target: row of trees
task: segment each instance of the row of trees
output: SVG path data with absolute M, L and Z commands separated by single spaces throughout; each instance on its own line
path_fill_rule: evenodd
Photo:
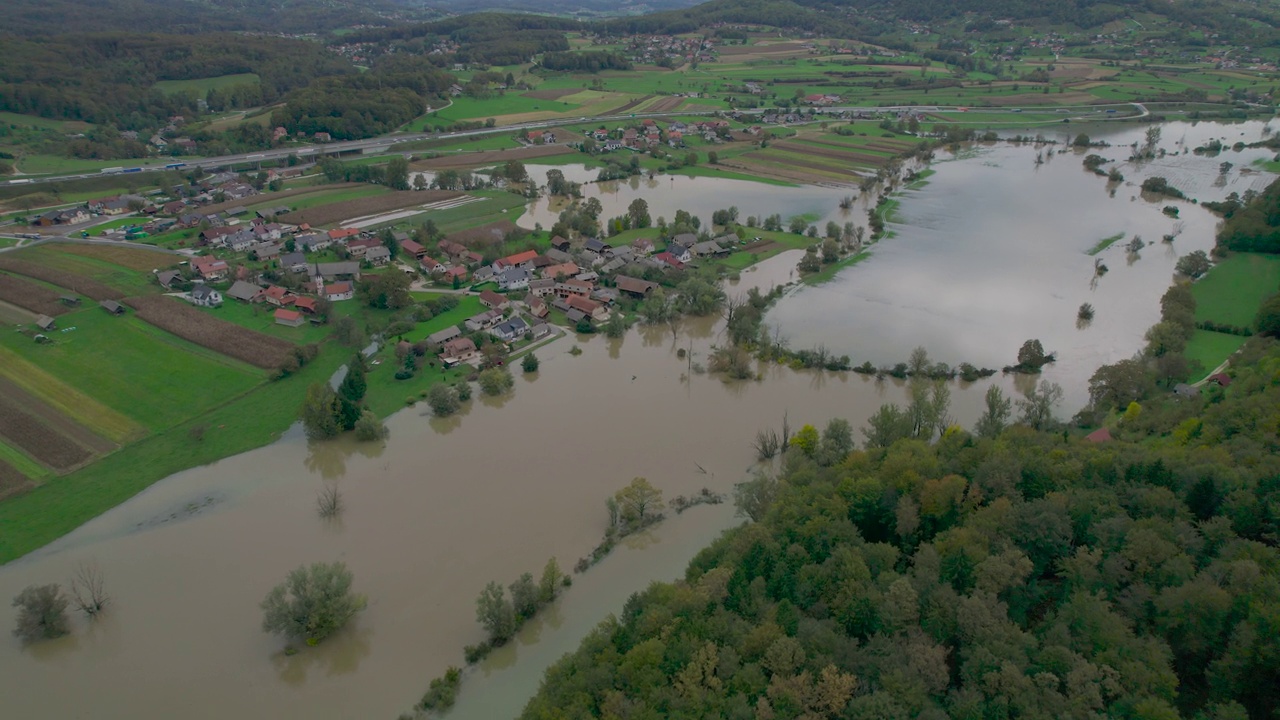
M 358 440 L 365 441 L 381 439 L 386 436 L 386 430 L 377 415 L 363 406 L 363 401 L 367 388 L 365 357 L 357 352 L 347 366 L 347 373 L 335 392 L 327 383 L 315 383 L 308 387 L 301 412 L 304 429 L 309 439 L 318 440 L 331 438 L 345 431 L 354 430 Z

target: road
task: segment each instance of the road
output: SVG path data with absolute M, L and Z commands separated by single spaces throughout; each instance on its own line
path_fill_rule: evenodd
M 368 139 L 288 147 L 256 152 L 186 160 L 168 158 L 132 165 L 126 160 L 119 161 L 126 167 L 138 167 L 145 171 L 163 171 L 167 163 L 182 162 L 182 169 L 192 168 L 215 169 L 240 164 L 281 160 L 293 155 L 306 159 L 322 155 L 378 149 L 390 150 L 397 145 L 428 140 L 444 140 L 527 130 L 588 122 L 605 122 L 637 119 L 671 117 L 672 112 L 588 116 L 527 122 L 489 128 L 441 133 L 396 133 Z M 1112 105 L 1084 106 L 1077 108 L 1029 108 L 1034 112 L 1068 110 L 1063 119 L 1087 117 L 1090 121 L 1107 120 L 1129 120 L 1147 117 L 1151 114 L 1141 103 L 1121 103 Z M 834 112 L 879 113 L 921 110 L 931 113 L 961 113 L 968 112 L 1020 114 L 1024 110 L 1017 108 L 963 108 L 955 106 L 837 106 L 819 109 L 822 115 Z M 101 172 L 78 173 L 19 178 L 6 181 L 8 185 L 44 183 L 104 176 Z M 1106 109 L 1135 108 L 1140 112 L 1138 116 L 1115 113 L 1113 117 L 1090 117 Z M 742 114 L 760 115 L 779 111 L 772 108 L 741 109 Z M 680 116 L 713 116 L 724 111 L 682 112 Z

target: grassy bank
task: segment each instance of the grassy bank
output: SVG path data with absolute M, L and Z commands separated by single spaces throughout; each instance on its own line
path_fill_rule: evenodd
M 1205 374 L 1210 373 L 1235 352 L 1244 344 L 1246 338 L 1241 336 L 1203 330 L 1196 330 L 1186 347 L 1184 354 L 1188 361 L 1199 362 Z M 1192 380 L 1201 379 L 1197 377 Z
M 1251 325 L 1259 307 L 1266 298 L 1280 289 L 1280 256 L 1251 253 L 1234 253 L 1214 265 L 1207 275 L 1193 284 L 1192 290 L 1196 300 L 1196 320 L 1229 324 L 1244 328 Z
M 833 263 L 825 265 L 819 271 L 806 276 L 801 281 L 808 285 L 817 285 L 831 280 L 842 270 L 857 264 L 871 257 L 872 253 L 870 250 L 864 250 Z
M 1096 242 L 1086 253 L 1091 256 L 1097 255 L 1115 243 L 1124 238 L 1125 234 L 1122 232 L 1102 239 Z

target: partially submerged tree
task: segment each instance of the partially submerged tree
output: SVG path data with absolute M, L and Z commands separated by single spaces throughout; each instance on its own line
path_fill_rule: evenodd
M 615 496 L 623 520 L 632 525 L 642 524 L 649 518 L 651 509 L 662 507 L 662 491 L 656 488 L 646 479 L 642 477 L 635 477 L 630 484 L 617 492 Z
M 353 575 L 342 562 L 318 563 L 298 568 L 290 572 L 285 582 L 273 588 L 260 605 L 264 613 L 262 627 L 265 632 L 303 640 L 309 645 L 314 646 L 341 628 L 357 613 L 365 608 L 367 601 L 365 597 L 352 591 Z
M 25 643 L 31 643 L 46 639 L 53 639 L 67 634 L 70 630 L 66 609 L 69 602 L 58 583 L 43 585 L 34 585 L 26 587 L 12 600 L 12 606 L 18 608 L 18 613 L 14 635 Z
M 71 590 L 76 606 L 90 618 L 95 617 L 105 609 L 109 601 L 109 597 L 105 591 L 105 583 L 103 574 L 96 562 L 81 562 L 77 568 L 76 572 L 71 581 Z

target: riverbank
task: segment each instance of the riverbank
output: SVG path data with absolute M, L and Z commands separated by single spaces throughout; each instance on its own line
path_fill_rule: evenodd
M 1230 253 L 1227 257 L 1216 262 L 1205 276 L 1191 285 L 1192 293 L 1196 300 L 1195 322 L 1245 329 L 1252 328 L 1256 313 L 1266 299 L 1280 290 L 1280 256 L 1251 253 Z M 1189 361 L 1199 362 L 1205 377 L 1230 357 L 1248 340 L 1244 334 L 1202 329 L 1196 330 L 1185 350 L 1185 355 Z

